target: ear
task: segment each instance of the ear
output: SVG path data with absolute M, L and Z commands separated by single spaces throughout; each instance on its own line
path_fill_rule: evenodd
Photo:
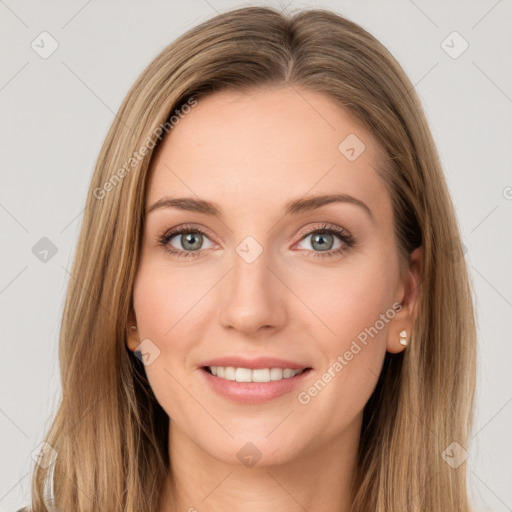
M 128 348 L 133 352 L 140 343 L 140 339 L 139 334 L 137 328 L 137 323 L 135 314 L 133 310 L 132 310 L 129 315 L 127 327 L 126 326 L 127 332 L 126 339 Z
M 399 353 L 407 347 L 400 343 L 400 334 L 404 330 L 406 334 L 405 339 L 408 344 L 411 340 L 411 333 L 417 316 L 419 304 L 419 290 L 423 264 L 423 245 L 411 252 L 409 259 L 409 266 L 401 283 L 395 297 L 395 302 L 401 304 L 401 308 L 389 323 L 388 335 L 386 345 L 387 351 L 391 353 Z

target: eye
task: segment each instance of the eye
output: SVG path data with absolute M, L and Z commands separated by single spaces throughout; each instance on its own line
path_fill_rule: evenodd
M 342 254 L 355 245 L 355 239 L 349 232 L 342 228 L 331 224 L 323 224 L 315 229 L 301 232 L 301 237 L 300 242 L 304 242 L 310 238 L 308 244 L 311 248 L 302 248 L 312 256 L 324 258 Z M 183 225 L 171 229 L 164 233 L 158 240 L 158 244 L 164 247 L 166 251 L 178 257 L 191 257 L 193 258 L 201 256 L 202 250 L 211 248 L 213 245 L 205 232 L 200 227 L 189 225 Z M 203 247 L 206 240 L 207 246 Z
M 328 224 L 324 224 L 313 231 L 302 232 L 301 242 L 310 239 L 308 244 L 311 248 L 304 249 L 312 253 L 313 257 L 330 257 L 344 253 L 344 252 L 355 245 L 355 238 L 348 232 L 344 229 L 334 225 Z
M 195 257 L 199 256 L 201 250 L 211 248 L 212 244 L 204 231 L 197 227 L 185 225 L 170 229 L 157 242 L 166 249 L 170 253 L 180 257 Z M 205 240 L 211 244 L 206 247 L 203 246 Z

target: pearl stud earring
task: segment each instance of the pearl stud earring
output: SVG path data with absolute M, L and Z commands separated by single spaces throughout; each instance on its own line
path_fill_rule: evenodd
M 406 330 L 402 330 L 399 335 L 400 337 L 400 343 L 402 346 L 406 346 L 407 345 L 407 341 L 406 337 L 407 335 Z

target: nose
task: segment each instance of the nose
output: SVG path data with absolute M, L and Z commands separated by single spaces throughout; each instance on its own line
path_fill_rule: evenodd
M 261 332 L 267 332 L 279 330 L 285 325 L 287 317 L 286 301 L 287 297 L 287 289 L 264 251 L 254 261 L 249 262 L 236 253 L 233 259 L 233 268 L 223 280 L 220 303 L 220 322 L 223 327 L 237 331 L 245 336 L 254 336 Z

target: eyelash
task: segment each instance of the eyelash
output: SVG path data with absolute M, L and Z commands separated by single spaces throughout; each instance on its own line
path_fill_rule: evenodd
M 313 230 L 306 230 L 300 233 L 299 243 L 307 236 L 315 234 L 332 234 L 337 236 L 345 245 L 335 250 L 323 251 L 312 251 L 305 249 L 302 251 L 313 252 L 313 257 L 318 258 L 329 258 L 343 253 L 354 246 L 356 241 L 354 237 L 344 229 L 331 224 L 323 224 L 322 226 Z M 189 225 L 183 225 L 168 231 L 158 239 L 158 244 L 166 249 L 169 253 L 178 257 L 198 257 L 201 250 L 195 251 L 184 251 L 176 249 L 168 245 L 170 241 L 177 235 L 195 233 L 199 233 L 207 237 L 208 235 L 200 228 Z

